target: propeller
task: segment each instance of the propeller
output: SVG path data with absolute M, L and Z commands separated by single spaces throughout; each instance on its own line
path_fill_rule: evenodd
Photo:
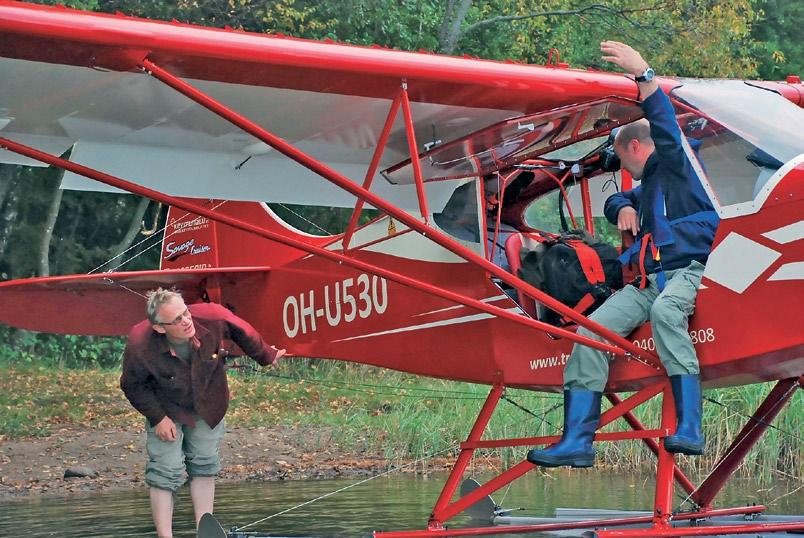
M 197 538 L 227 538 L 227 534 L 217 520 L 209 513 L 205 513 L 200 520 L 197 532 Z
M 493 522 L 497 516 L 506 516 L 514 511 L 523 510 L 523 508 L 515 508 L 509 509 L 503 508 L 495 503 L 491 496 L 487 495 L 479 500 L 474 504 L 463 511 L 473 519 Z M 460 488 L 460 496 L 463 497 L 476 490 L 481 485 L 475 480 L 470 478 L 463 481 Z
M 490 496 L 485 496 L 475 503 L 463 511 L 473 519 L 491 521 L 496 514 L 497 506 Z M 475 480 L 470 478 L 463 481 L 460 487 L 460 496 L 462 497 L 476 490 L 481 485 Z

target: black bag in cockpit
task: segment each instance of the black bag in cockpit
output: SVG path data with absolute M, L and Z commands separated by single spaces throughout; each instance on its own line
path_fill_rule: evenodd
M 596 239 L 582 230 L 570 230 L 555 238 L 546 240 L 534 249 L 524 247 L 521 254 L 522 266 L 520 270 L 520 277 L 562 303 L 587 316 L 603 303 L 614 291 L 623 287 L 622 266 L 617 258 L 618 254 L 614 247 Z M 539 319 L 557 326 L 566 325 L 571 321 L 551 309 L 539 306 Z

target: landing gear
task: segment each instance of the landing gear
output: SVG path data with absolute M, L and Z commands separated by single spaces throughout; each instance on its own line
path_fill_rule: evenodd
M 524 460 L 484 484 L 462 489 L 460 498 L 453 502 L 452 498 L 475 450 L 482 448 L 492 448 L 554 444 L 560 440 L 557 436 L 494 440 L 482 440 L 483 433 L 504 390 L 501 384 L 493 387 L 466 441 L 461 444 L 461 452 L 436 504 L 426 530 L 389 532 L 375 532 L 375 538 L 426 538 L 543 532 L 569 530 L 593 530 L 596 538 L 635 538 L 714 535 L 759 534 L 775 532 L 800 533 L 804 530 L 804 516 L 765 516 L 765 506 L 748 506 L 720 509 L 712 509 L 713 500 L 779 412 L 803 383 L 804 378 L 792 378 L 779 381 L 738 435 L 721 460 L 715 463 L 713 471 L 697 488 L 675 463 L 675 455 L 665 447 L 670 433 L 676 431 L 676 436 L 695 438 L 695 429 L 685 424 L 686 414 L 680 414 L 681 425 L 676 429 L 677 412 L 671 380 L 665 379 L 642 389 L 625 400 L 611 394 L 606 395 L 613 406 L 600 415 L 598 429 L 622 417 L 633 431 L 597 433 L 593 439 L 612 441 L 640 438 L 658 458 L 653 511 L 636 514 L 620 512 L 604 514 L 587 511 L 569 517 L 562 513 L 549 520 L 529 518 L 509 517 L 499 513 L 489 495 L 535 468 L 534 463 Z M 662 394 L 662 422 L 657 429 L 646 429 L 633 414 L 631 410 Z M 506 525 L 502 531 L 499 527 L 445 528 L 445 523 L 459 513 L 466 511 L 472 513 L 479 510 L 487 514 L 485 518 Z M 691 512 L 675 512 L 673 505 L 674 482 L 682 489 L 695 507 Z M 688 393 L 680 393 L 683 406 Z M 697 399 L 686 400 L 692 405 Z M 488 506 L 495 507 L 489 514 Z

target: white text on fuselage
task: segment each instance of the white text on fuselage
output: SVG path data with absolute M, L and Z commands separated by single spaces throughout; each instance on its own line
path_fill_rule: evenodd
M 356 279 L 350 278 L 323 286 L 323 291 L 311 290 L 286 297 L 283 306 L 283 320 L 285 333 L 290 339 L 301 333 L 316 332 L 318 320 L 324 317 L 328 326 L 335 327 L 344 322 L 349 323 L 358 318 L 365 319 L 374 313 L 381 314 L 385 312 L 388 306 L 387 285 L 386 279 L 374 275 L 360 274 Z M 323 292 L 323 301 L 319 302 L 320 297 Z
M 560 355 L 530 360 L 530 366 L 531 370 L 535 370 L 565 365 L 570 356 L 568 353 L 561 353 Z
M 188 254 L 192 256 L 208 252 L 212 248 L 208 245 L 203 245 L 195 246 L 195 239 L 190 239 L 177 245 L 176 242 L 170 242 L 165 245 L 165 250 L 167 254 L 163 257 L 171 261 L 175 260 L 182 256 Z
M 178 233 L 196 230 L 203 227 L 207 227 L 209 223 L 209 219 L 199 216 L 194 219 L 188 221 L 184 221 L 177 219 L 172 220 L 171 224 L 174 228 L 173 233 Z
M 716 341 L 715 330 L 711 327 L 689 331 L 690 339 L 693 345 L 708 343 Z M 645 339 L 632 341 L 634 344 L 641 349 L 652 351 L 656 351 L 656 344 L 653 337 L 650 337 Z

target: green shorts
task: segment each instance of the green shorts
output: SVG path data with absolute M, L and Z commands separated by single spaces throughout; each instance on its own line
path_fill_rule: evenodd
M 199 417 L 194 427 L 176 422 L 176 440 L 171 442 L 160 440 L 146 419 L 146 449 L 149 457 L 145 471 L 145 481 L 148 486 L 175 492 L 185 481 L 185 469 L 189 478 L 217 476 L 220 470 L 219 448 L 225 429 L 223 419 L 215 428 L 211 428 Z

